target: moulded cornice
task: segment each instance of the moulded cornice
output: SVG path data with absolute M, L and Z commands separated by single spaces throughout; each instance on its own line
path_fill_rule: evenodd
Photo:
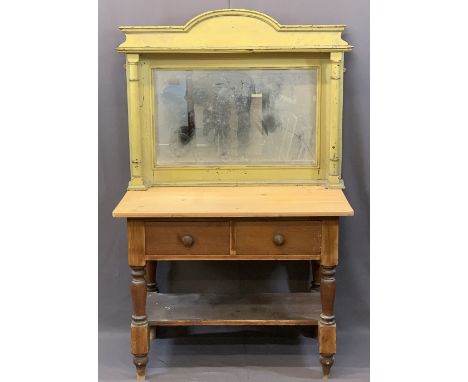
M 341 38 L 345 25 L 282 25 L 268 15 L 256 11 L 240 9 L 223 9 L 203 13 L 195 17 L 182 26 L 123 26 L 119 28 L 126 35 L 126 41 L 119 46 L 118 50 L 122 52 L 135 53 L 194 52 L 212 52 L 273 51 L 318 51 L 326 52 L 351 50 L 352 46 Z

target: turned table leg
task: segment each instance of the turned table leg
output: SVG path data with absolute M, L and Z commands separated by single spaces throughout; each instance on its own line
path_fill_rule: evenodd
M 336 289 L 336 282 L 335 278 L 336 266 L 338 262 L 338 218 L 332 218 L 323 220 L 322 231 L 322 253 L 320 265 L 321 280 L 320 283 L 320 293 L 322 309 L 319 322 L 319 341 L 320 362 L 322 366 L 324 379 L 328 379 L 334 360 L 334 356 L 336 352 L 336 327 L 334 311 L 334 305 Z
M 154 292 L 159 293 L 159 289 L 156 276 L 157 265 L 157 261 L 147 261 L 146 264 L 146 272 L 145 276 L 146 280 L 146 284 L 147 292 Z M 153 326 L 149 328 L 149 339 L 150 341 L 156 338 L 156 328 L 157 327 Z
M 146 262 L 144 256 L 145 252 L 144 227 L 144 222 L 139 220 L 128 219 L 127 223 L 128 241 L 128 261 L 131 268 L 132 281 L 131 284 L 131 293 L 133 310 L 132 314 L 131 331 L 131 352 L 133 355 L 133 361 L 136 368 L 137 376 L 137 380 L 144 380 L 146 367 L 148 361 L 149 339 L 148 323 L 146 311 L 147 287 L 145 277 Z
M 133 309 L 131 328 L 131 350 L 134 357 L 133 361 L 136 367 L 138 380 L 145 380 L 145 371 L 148 358 L 147 356 L 149 348 L 148 339 L 148 323 L 146 313 L 146 299 L 147 293 L 145 277 L 145 267 L 138 267 L 132 266 L 132 281 L 131 290 Z
M 322 365 L 324 379 L 327 379 L 330 374 L 330 370 L 334 362 L 334 355 L 336 351 L 336 328 L 334 312 L 334 303 L 336 286 L 335 279 L 335 266 L 328 267 L 322 266 L 321 271 L 322 276 L 320 289 L 322 309 L 319 325 L 319 339 L 320 361 Z
M 159 292 L 159 289 L 158 284 L 156 279 L 157 261 L 147 261 L 146 264 L 146 276 L 145 274 L 147 290 L 149 292 Z
M 309 290 L 312 292 L 318 292 L 320 288 L 320 281 L 321 277 L 320 270 L 320 261 L 316 260 L 312 260 L 310 261 L 311 271 L 311 280 Z M 312 337 L 315 337 L 314 338 L 318 336 L 318 326 L 313 326 L 312 329 Z
M 314 260 L 313 260 L 309 263 L 311 263 L 311 269 L 312 277 L 310 286 L 310 290 L 313 291 L 315 290 L 318 291 L 320 287 L 320 281 L 321 277 L 320 270 L 320 261 Z

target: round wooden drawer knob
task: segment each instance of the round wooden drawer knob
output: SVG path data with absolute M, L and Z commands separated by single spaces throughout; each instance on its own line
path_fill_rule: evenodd
M 273 240 L 274 244 L 278 246 L 282 246 L 285 242 L 284 234 L 278 233 L 274 235 Z
M 184 246 L 188 248 L 192 246 L 194 242 L 194 240 L 192 236 L 190 235 L 186 235 L 182 236 L 181 240 Z

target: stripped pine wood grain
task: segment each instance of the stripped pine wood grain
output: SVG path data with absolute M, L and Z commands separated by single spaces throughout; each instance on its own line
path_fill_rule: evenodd
M 128 191 L 113 212 L 113 217 L 126 218 L 157 218 L 166 217 L 170 218 L 185 217 L 268 217 L 309 216 L 353 216 L 353 211 L 341 189 L 328 189 L 318 186 L 283 186 L 204 187 L 154 187 L 144 191 Z

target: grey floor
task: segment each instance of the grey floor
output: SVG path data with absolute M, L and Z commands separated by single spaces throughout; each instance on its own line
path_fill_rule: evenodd
M 278 382 L 322 380 L 321 368 L 318 361 L 317 342 L 310 329 L 297 327 L 210 327 L 184 328 L 159 328 L 157 339 L 152 341 L 147 370 L 147 380 L 161 382 L 189 381 L 212 382 Z M 339 332 L 337 340 L 338 353 L 332 371 L 331 381 L 343 381 L 352 382 L 369 381 L 369 331 Z M 129 330 L 101 332 L 99 336 L 99 381 L 134 381 L 134 369 L 129 351 Z

